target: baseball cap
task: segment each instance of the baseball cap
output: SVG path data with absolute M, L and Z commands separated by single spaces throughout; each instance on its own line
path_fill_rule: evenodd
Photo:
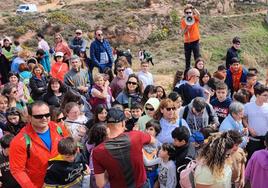
M 204 142 L 204 136 L 201 132 L 197 131 L 193 133 L 189 139 L 190 142 L 195 142 L 199 144 L 205 143 Z
M 55 57 L 63 57 L 65 55 L 61 52 L 56 52 L 55 55 Z
M 121 109 L 117 108 L 112 108 L 108 110 L 107 121 L 107 123 L 118 123 L 123 121 L 124 119 L 125 121 L 125 115 L 123 111 Z

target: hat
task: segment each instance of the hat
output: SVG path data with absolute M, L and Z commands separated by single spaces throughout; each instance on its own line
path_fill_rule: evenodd
M 107 117 L 107 123 L 118 123 L 123 121 L 124 119 L 125 121 L 125 115 L 123 111 L 121 109 L 117 108 L 113 108 L 109 109 Z
M 236 63 L 240 63 L 240 61 L 237 57 L 233 57 L 231 60 L 231 64 Z
M 65 55 L 61 52 L 56 52 L 55 55 L 55 57 L 63 57 Z
M 204 141 L 204 136 L 201 132 L 197 131 L 193 133 L 189 139 L 190 142 L 195 142 L 199 144 L 202 144 Z
M 234 37 L 232 41 L 233 44 L 238 43 L 240 43 L 240 38 L 238 37 Z
M 77 28 L 76 33 L 81 33 L 82 35 L 82 30 L 78 29 Z

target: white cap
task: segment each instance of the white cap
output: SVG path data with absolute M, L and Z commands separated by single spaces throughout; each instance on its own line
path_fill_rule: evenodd
M 55 57 L 59 57 L 57 56 L 63 57 L 65 55 L 61 52 L 56 52 L 55 55 Z

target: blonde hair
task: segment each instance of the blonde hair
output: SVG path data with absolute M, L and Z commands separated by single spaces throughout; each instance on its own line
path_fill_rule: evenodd
M 163 113 L 160 111 L 163 109 L 171 106 L 174 107 L 175 107 L 175 103 L 170 99 L 169 98 L 161 100 L 160 104 L 158 108 L 155 113 L 154 118 L 155 119 L 159 121 L 163 116 Z M 177 119 L 178 119 L 178 115 L 176 111 L 176 110 L 173 111 L 174 115 L 173 120 L 172 118 L 171 123 L 176 123 Z
M 94 82 L 98 81 L 101 77 L 102 78 L 104 79 L 104 74 L 100 73 L 99 73 L 95 74 L 95 75 L 93 79 Z

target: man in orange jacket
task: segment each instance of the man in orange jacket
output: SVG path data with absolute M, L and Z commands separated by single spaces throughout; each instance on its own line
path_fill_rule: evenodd
M 199 29 L 200 15 L 199 11 L 190 4 L 187 4 L 185 7 L 184 12 L 184 16 L 181 20 L 181 30 L 184 37 L 184 44 L 185 58 L 186 64 L 185 69 L 187 70 L 190 68 L 191 64 L 191 54 L 193 50 L 193 52 L 195 61 L 199 56 L 200 58 L 200 53 L 199 44 L 200 36 Z
M 50 114 L 48 105 L 44 102 L 40 101 L 35 101 L 29 109 L 28 114 L 29 112 L 28 123 L 12 141 L 10 147 L 10 153 L 9 157 L 10 161 L 10 169 L 12 174 L 22 188 L 39 188 L 43 187 L 45 174 L 48 166 L 48 160 L 54 157 L 58 154 L 57 147 L 59 140 L 63 137 L 68 136 L 68 132 L 65 128 L 54 123 L 50 121 Z

